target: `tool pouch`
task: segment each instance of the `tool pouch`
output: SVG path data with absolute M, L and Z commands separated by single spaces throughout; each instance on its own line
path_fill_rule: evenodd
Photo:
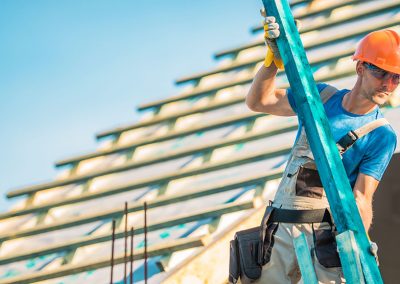
M 319 229 L 321 230 L 315 230 L 314 232 L 315 246 L 315 250 L 317 258 L 320 264 L 326 268 L 341 267 L 340 257 L 337 250 L 337 246 L 334 233 L 332 230 Z
M 245 230 L 236 232 L 234 240 L 230 244 L 230 254 L 229 277 L 229 282 L 234 284 L 238 282 L 239 276 L 243 283 L 247 283 L 256 280 L 261 277 L 262 266 L 258 263 L 260 258 L 259 253 L 261 251 L 262 243 L 260 236 L 260 227 L 256 227 Z
M 260 227 L 254 227 L 249 229 L 236 232 L 235 237 L 230 243 L 230 254 L 229 277 L 229 283 L 237 283 L 239 277 L 243 283 L 248 283 L 256 280 L 261 277 L 262 265 L 266 264 L 269 260 L 273 243 L 271 240 L 273 232 L 275 232 L 277 224 L 273 224 L 276 226 L 269 227 L 268 220 L 274 207 L 267 207 Z
M 319 174 L 317 170 L 301 166 L 299 169 L 296 182 L 296 196 L 302 196 L 312 198 L 321 199 L 323 195 L 323 186 Z

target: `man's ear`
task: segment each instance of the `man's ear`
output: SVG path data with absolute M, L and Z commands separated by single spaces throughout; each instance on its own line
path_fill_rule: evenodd
M 364 71 L 364 66 L 363 66 L 361 61 L 357 61 L 356 67 L 356 71 L 358 76 L 362 76 Z

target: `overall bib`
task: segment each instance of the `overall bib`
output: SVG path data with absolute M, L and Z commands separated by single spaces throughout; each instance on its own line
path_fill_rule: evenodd
M 317 277 L 320 283 L 345 283 L 343 276 L 335 239 L 335 229 L 331 222 L 318 222 L 314 223 L 291 223 L 273 222 L 268 225 L 264 249 L 268 255 L 266 258 L 270 260 L 262 267 L 262 273 L 261 278 L 251 283 L 267 283 L 271 284 L 296 283 L 302 283 L 301 276 L 293 245 L 293 236 L 295 229 L 305 234 L 311 255 Z M 297 142 L 292 151 L 292 153 L 280 184 L 277 191 L 272 207 L 276 208 L 302 210 L 329 209 L 329 204 L 315 165 L 314 159 L 308 144 L 305 132 L 303 128 Z
M 329 216 L 329 222 L 317 222 L 307 223 L 269 222 L 265 233 L 264 246 L 264 262 L 261 276 L 258 280 L 249 282 L 240 279 L 238 283 L 266 283 L 271 284 L 302 283 L 301 275 L 293 245 L 293 236 L 295 229 L 305 234 L 319 283 L 345 283 L 335 240 L 335 229 Z M 300 210 L 329 209 L 329 204 L 315 165 L 314 158 L 308 143 L 304 127 L 302 127 L 298 138 L 294 146 L 273 202 L 272 207 L 283 209 Z M 336 92 L 335 88 L 329 86 L 321 92 L 321 98 L 324 103 Z

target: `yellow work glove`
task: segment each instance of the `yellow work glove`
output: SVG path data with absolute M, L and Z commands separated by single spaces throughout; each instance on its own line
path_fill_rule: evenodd
M 276 38 L 280 36 L 279 25 L 276 21 L 275 17 L 271 16 L 269 17 L 265 17 L 264 22 L 264 38 L 268 49 L 264 64 L 265 67 L 269 67 L 273 61 L 277 68 L 284 69 L 284 67 L 282 59 L 276 42 Z M 263 16 L 263 12 L 262 13 Z

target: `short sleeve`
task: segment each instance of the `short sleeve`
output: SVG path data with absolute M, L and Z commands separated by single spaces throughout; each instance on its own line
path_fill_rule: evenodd
M 396 148 L 397 140 L 396 134 L 390 126 L 384 126 L 377 128 L 374 132 L 370 133 L 373 134 L 368 142 L 368 147 L 361 162 L 360 167 L 360 173 L 371 176 L 377 180 L 380 181 L 389 163 Z
M 289 103 L 293 111 L 296 113 L 298 112 L 297 109 L 296 103 L 295 103 L 293 91 L 289 88 L 286 90 L 286 94 L 288 98 Z M 321 93 L 324 88 L 328 86 L 327 84 L 323 83 L 320 83 L 316 84 L 319 93 Z

